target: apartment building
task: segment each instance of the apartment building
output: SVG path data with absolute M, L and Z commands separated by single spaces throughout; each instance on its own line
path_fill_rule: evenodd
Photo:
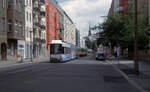
M 45 12 L 46 14 L 45 9 L 45 3 L 44 0 L 41 6 L 41 10 L 40 8 L 41 12 L 41 20 L 40 24 L 41 30 L 41 44 L 42 42 L 41 47 L 41 53 L 40 51 L 41 55 L 42 56 L 46 56 L 46 19 Z
M 42 53 L 43 51 L 43 49 L 47 48 L 43 46 L 45 45 L 45 38 L 44 40 L 42 36 L 45 32 L 44 33 L 45 29 L 45 25 L 42 20 L 43 20 L 43 19 L 45 16 L 45 10 L 43 10 L 43 6 L 45 6 L 45 1 L 43 0 L 32 0 L 33 8 L 33 56 L 34 58 L 38 57 L 42 57 L 46 55 Z
M 53 3 L 55 2 L 51 2 L 54 0 L 45 0 L 46 4 L 46 43 L 47 51 L 47 55 L 49 55 L 50 48 L 50 44 L 52 40 L 58 40 L 58 25 L 59 27 L 58 20 L 58 13 L 56 8 L 54 4 Z
M 0 60 L 6 60 L 7 58 L 7 1 L 5 0 L 0 0 L 1 4 L 0 2 Z
M 25 1 L 23 0 L 6 0 L 8 1 L 7 16 L 8 28 L 7 35 L 8 47 L 7 45 L 8 49 L 7 52 L 9 57 L 14 57 L 12 58 L 16 57 L 17 54 L 21 54 L 20 55 L 23 59 L 24 55 L 24 46 L 25 32 L 24 27 L 25 23 L 25 19 L 24 17 L 25 15 L 23 11 L 25 11 Z
M 149 11 L 148 4 L 149 0 L 138 0 L 138 20 L 147 25 L 148 25 L 148 9 Z
M 32 0 L 25 0 L 25 44 L 24 45 L 25 49 L 24 56 L 25 54 L 24 58 L 30 58 L 32 54 L 32 48 L 33 34 L 33 23 L 32 12 L 33 14 L 32 9 L 33 11 L 32 6 Z
M 63 37 L 63 41 L 69 43 L 73 45 L 76 45 L 76 29 L 75 25 L 71 19 L 66 13 L 65 11 L 64 13 L 64 28 L 63 35 L 64 33 Z
M 76 31 L 76 46 L 80 47 L 80 32 L 77 28 Z
M 63 35 L 64 25 L 64 11 L 61 6 L 57 4 L 57 8 L 56 6 L 58 13 L 58 18 L 59 16 L 58 20 L 59 24 L 58 30 L 59 40 L 63 40 L 63 37 L 64 33 Z
M 128 8 L 128 4 L 129 4 L 128 0 L 112 0 L 111 6 L 109 11 L 108 15 L 117 14 L 119 13 L 120 14 L 123 16 L 126 14 L 127 14 Z
M 111 6 L 108 13 L 108 16 L 110 16 L 114 14 L 114 0 L 112 0 Z

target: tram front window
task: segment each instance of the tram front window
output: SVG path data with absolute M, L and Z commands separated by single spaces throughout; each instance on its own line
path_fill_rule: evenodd
M 50 49 L 50 53 L 53 54 L 62 54 L 63 53 L 63 49 L 61 45 L 59 44 L 51 44 Z

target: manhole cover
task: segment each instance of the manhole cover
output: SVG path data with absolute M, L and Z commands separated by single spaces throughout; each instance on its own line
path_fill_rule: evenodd
M 123 78 L 125 77 L 119 76 L 113 76 L 107 75 L 103 75 L 104 82 L 108 82 L 119 83 L 123 83 L 128 82 Z

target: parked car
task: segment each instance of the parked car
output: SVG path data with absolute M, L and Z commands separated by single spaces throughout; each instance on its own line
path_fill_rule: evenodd
M 104 53 L 102 52 L 97 52 L 95 56 L 96 58 L 96 60 L 106 60 L 106 57 Z

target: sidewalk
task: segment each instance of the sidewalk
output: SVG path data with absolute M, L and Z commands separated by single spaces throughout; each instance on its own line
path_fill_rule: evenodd
M 49 61 L 49 57 L 41 57 L 37 58 L 33 58 L 33 61 L 31 63 L 31 59 L 24 59 L 23 62 L 17 60 L 7 61 L 0 61 L 0 68 L 2 68 L 16 65 L 27 64 L 33 63 L 42 62 Z
M 139 66 L 140 74 L 138 75 L 136 75 L 133 69 L 134 65 L 134 62 L 130 60 L 120 60 L 118 63 L 118 60 L 114 60 L 110 61 L 107 61 L 114 65 L 127 75 L 132 81 L 142 88 L 148 92 L 150 92 L 150 62 L 139 62 Z

